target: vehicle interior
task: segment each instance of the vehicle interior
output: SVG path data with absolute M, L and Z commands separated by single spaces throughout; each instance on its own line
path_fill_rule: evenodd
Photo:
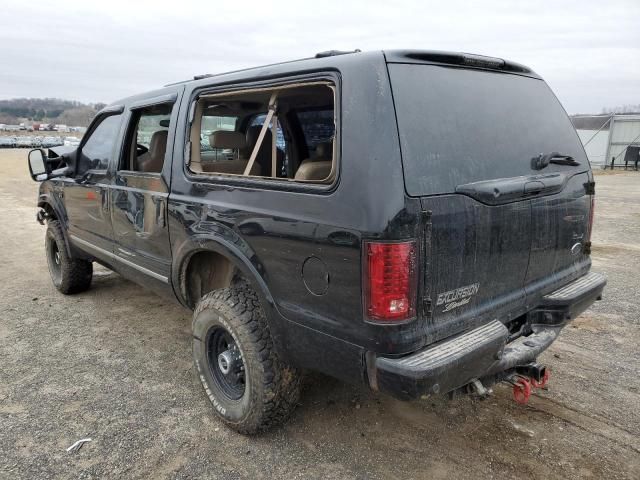
M 190 137 L 192 147 L 190 166 L 191 171 L 199 174 L 248 176 L 305 182 L 331 183 L 335 177 L 335 128 L 334 87 L 328 82 L 316 82 L 307 84 L 221 94 L 203 95 L 197 101 Z
M 172 108 L 172 104 L 162 104 L 138 110 L 134 112 L 130 130 L 127 134 L 127 147 L 126 152 L 121 161 L 120 170 L 150 173 L 161 173 L 164 162 L 167 143 L 169 122 Z

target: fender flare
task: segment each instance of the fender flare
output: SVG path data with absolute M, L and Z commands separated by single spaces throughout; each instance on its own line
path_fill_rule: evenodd
M 201 252 L 213 252 L 224 256 L 237 268 L 250 283 L 263 301 L 265 310 L 275 309 L 275 303 L 264 277 L 264 268 L 257 258 L 254 251 L 238 237 L 238 239 L 248 248 L 244 249 L 236 243 L 214 234 L 209 233 L 193 235 L 187 239 L 173 252 L 172 279 L 175 294 L 180 303 L 187 308 L 194 308 L 188 302 L 184 281 L 186 269 L 190 259 L 195 254 Z
M 59 221 L 62 227 L 62 231 L 65 241 L 65 247 L 70 258 L 74 258 L 71 245 L 68 234 L 67 225 L 64 209 L 55 198 L 49 193 L 40 193 L 38 196 L 37 207 L 43 209 L 48 206 L 54 213 L 57 221 Z

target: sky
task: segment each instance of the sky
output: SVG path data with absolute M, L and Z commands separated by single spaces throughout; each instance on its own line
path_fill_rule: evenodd
M 106 102 L 205 73 L 214 73 L 313 56 L 316 52 L 334 49 L 380 50 L 398 48 L 461 51 L 505 58 L 529 66 L 547 81 L 569 113 L 599 113 L 603 108 L 640 103 L 640 0 L 567 0 L 401 1 L 291 1 L 181 1 L 111 0 L 97 2 L 68 0 L 26 1 L 4 3 L 0 8 L 0 98 L 29 97 L 53 97 L 90 102 Z

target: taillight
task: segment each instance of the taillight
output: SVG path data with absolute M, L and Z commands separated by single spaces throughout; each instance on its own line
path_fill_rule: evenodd
M 365 314 L 369 320 L 376 322 L 400 322 L 413 318 L 416 313 L 416 286 L 417 282 L 416 253 L 416 242 L 414 240 L 403 242 L 364 242 L 364 272 L 363 283 Z

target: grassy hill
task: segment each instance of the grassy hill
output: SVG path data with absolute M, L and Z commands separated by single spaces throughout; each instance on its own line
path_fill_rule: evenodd
M 0 100 L 0 123 L 10 124 L 14 124 L 22 122 L 39 122 L 54 123 L 78 126 L 87 126 L 91 120 L 99 110 L 106 105 L 102 103 L 86 104 L 80 102 L 53 98 L 15 98 L 17 99 Z

